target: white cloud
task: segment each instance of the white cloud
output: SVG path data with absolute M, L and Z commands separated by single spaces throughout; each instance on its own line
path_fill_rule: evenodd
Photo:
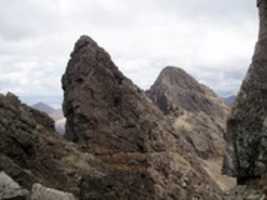
M 122 71 L 141 87 L 146 89 L 151 85 L 162 68 L 168 65 L 176 65 L 183 68 L 222 95 L 230 94 L 236 92 L 249 64 L 254 49 L 254 45 L 257 35 L 257 20 L 256 3 L 250 0 L 241 0 L 233 1 L 229 0 L 214 2 L 207 0 L 196 1 L 192 0 L 185 1 L 141 0 L 132 1 L 128 0 L 48 0 L 44 1 L 30 0 L 21 1 L 17 0 L 10 1 L 2 0 L 0 10 L 0 91 L 4 92 L 10 90 L 21 96 L 26 100 L 31 102 L 43 100 L 37 98 L 42 98 L 55 104 L 61 102 L 62 96 L 60 81 L 74 44 L 80 35 L 87 34 L 94 39 L 109 52 Z

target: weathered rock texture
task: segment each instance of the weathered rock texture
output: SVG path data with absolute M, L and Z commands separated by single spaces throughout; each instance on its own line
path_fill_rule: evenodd
M 53 120 L 46 115 L 35 110 L 21 103 L 17 97 L 10 93 L 6 95 L 0 95 L 0 171 L 4 171 L 23 187 L 29 190 L 36 181 L 50 187 L 72 192 L 79 195 L 79 186 L 80 178 L 84 175 L 93 173 L 97 173 L 96 167 L 100 170 L 101 168 L 99 162 L 90 154 L 80 152 L 76 146 L 67 142 L 62 138 L 58 136 L 53 128 Z
M 180 68 L 174 67 L 166 67 L 162 71 L 157 79 L 150 89 L 146 93 L 159 108 L 167 115 L 173 118 L 174 125 L 178 132 L 181 132 L 185 134 L 188 141 L 193 145 L 199 156 L 205 159 L 217 157 L 223 155 L 224 145 L 224 140 L 223 136 L 225 131 L 226 121 L 228 115 L 229 109 L 224 103 L 222 99 L 217 96 L 212 90 L 200 83 Z
M 220 191 L 203 168 L 199 166 L 197 157 L 192 147 L 181 134 L 175 131 L 159 109 L 147 98 L 145 94 L 120 72 L 111 59 L 108 53 L 97 45 L 97 43 L 87 36 L 82 36 L 77 42 L 62 80 L 64 92 L 64 113 L 67 119 L 66 132 L 66 138 L 82 145 L 85 150 L 92 153 L 110 167 L 99 176 L 91 175 L 83 177 L 81 184 L 81 200 L 94 199 L 98 200 L 111 199 L 156 199 L 177 199 L 181 200 L 186 199 L 221 199 Z
M 228 122 L 228 131 L 226 137 L 228 143 L 224 166 L 224 173 L 237 177 L 240 183 L 247 183 L 252 179 L 266 175 L 267 171 L 267 93 L 267 17 L 267 0 L 258 0 L 260 23 L 260 29 L 259 36 L 252 62 L 246 77 L 243 83 L 236 102 L 233 108 L 231 116 Z
M 174 127 L 178 134 L 183 135 L 197 153 L 202 160 L 198 164 L 204 167 L 209 174 L 224 191 L 227 191 L 235 186 L 235 180 L 221 174 L 221 165 L 223 158 L 225 144 L 224 137 L 227 117 L 229 113 L 229 108 L 224 103 L 223 99 L 219 98 L 211 89 L 200 83 L 182 69 L 170 66 L 163 69 L 155 82 L 150 89 L 146 93 L 150 98 L 163 112 L 172 122 Z
M 34 184 L 32 188 L 31 195 L 31 200 L 75 200 L 75 197 L 70 193 L 68 193 L 61 191 L 50 188 L 45 187 L 40 184 Z

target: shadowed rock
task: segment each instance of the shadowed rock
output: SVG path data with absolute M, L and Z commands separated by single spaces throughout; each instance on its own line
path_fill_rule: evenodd
M 32 188 L 31 196 L 31 200 L 75 200 L 75 197 L 70 193 L 68 193 L 61 191 L 50 188 L 45 187 L 40 184 L 34 184 Z
M 161 151 L 174 147 L 174 142 L 173 137 L 170 133 L 170 128 L 163 122 L 164 118 L 161 114 L 147 99 L 143 92 L 121 73 L 112 61 L 108 53 L 97 45 L 93 40 L 83 35 L 76 44 L 67 68 L 66 72 L 63 77 L 64 101 L 64 114 L 67 119 L 66 128 L 66 138 L 79 143 L 87 145 L 92 151 L 99 154 L 103 154 L 119 152 L 138 152 Z
M 6 95 L 0 94 L 0 170 L 5 171 L 13 179 L 26 189 L 30 190 L 35 182 L 39 182 L 49 187 L 71 192 L 79 195 L 79 185 L 80 177 L 89 173 L 93 174 L 98 171 L 94 169 L 96 166 L 101 171 L 101 163 L 95 159 L 91 154 L 80 152 L 76 146 L 65 141 L 62 137 L 58 136 L 53 127 L 54 123 L 47 115 L 31 108 L 20 102 L 20 100 L 14 95 L 10 93 Z
M 231 116 L 228 122 L 228 131 L 225 137 L 228 143 L 227 150 L 225 157 L 224 168 L 224 173 L 238 178 L 240 185 L 258 177 L 260 177 L 267 173 L 267 150 L 267 94 L 267 52 L 267 0 L 258 0 L 260 24 L 260 28 L 258 41 L 256 45 L 255 52 L 252 61 L 245 79 L 243 83 L 235 104 L 233 108 Z
M 158 78 L 151 87 L 146 93 L 165 114 L 169 114 L 173 115 L 177 114 L 179 116 L 181 112 L 185 110 L 189 112 L 197 113 L 202 112 L 208 115 L 216 118 L 225 119 L 226 112 L 227 108 L 224 104 L 222 99 L 221 99 L 210 89 L 204 85 L 200 83 L 182 69 L 181 68 L 168 66 L 162 70 Z
M 13 180 L 6 174 L 4 172 L 0 172 L 0 200 L 25 200 L 29 199 L 27 198 L 29 193 L 27 190 L 21 188 L 18 183 L 17 183 Z

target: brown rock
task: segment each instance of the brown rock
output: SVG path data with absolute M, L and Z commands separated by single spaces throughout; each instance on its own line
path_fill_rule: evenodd
M 200 83 L 187 73 L 183 69 L 171 66 L 164 68 L 155 82 L 150 89 L 146 93 L 157 106 L 168 116 L 172 118 L 175 129 L 180 133 L 183 133 L 187 139 L 193 146 L 195 150 L 201 158 L 208 159 L 222 157 L 224 149 L 224 140 L 223 136 L 225 131 L 226 121 L 228 115 L 229 109 L 224 103 L 222 99 L 217 96 L 211 89 Z
M 34 182 L 38 182 L 50 187 L 72 192 L 78 195 L 80 177 L 89 173 L 93 173 L 97 172 L 96 167 L 101 170 L 101 163 L 95 159 L 92 155 L 80 152 L 76 146 L 67 142 L 62 138 L 56 134 L 52 127 L 53 122 L 48 116 L 33 109 L 21 103 L 15 95 L 9 93 L 5 96 L 0 93 L 0 169 L 6 172 L 17 182 L 23 187 L 30 190 Z
M 145 94 L 120 72 L 111 59 L 108 53 L 100 47 L 90 37 L 82 36 L 76 44 L 62 81 L 64 92 L 64 113 L 67 119 L 66 134 L 67 139 L 82 145 L 85 151 L 92 153 L 109 166 L 101 175 L 96 175 L 85 176 L 81 184 L 81 196 L 83 200 L 90 199 L 166 199 L 190 199 L 194 198 L 205 199 L 221 199 L 221 192 L 202 167 L 198 165 L 197 157 L 192 147 L 181 134 L 176 133 L 171 124 L 157 107 L 147 98 Z

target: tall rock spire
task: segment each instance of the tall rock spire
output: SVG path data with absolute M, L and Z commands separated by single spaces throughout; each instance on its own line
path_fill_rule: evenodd
M 106 168 L 101 176 L 89 175 L 83 178 L 81 182 L 81 200 L 96 199 L 113 199 L 152 200 L 168 199 L 179 200 L 196 199 L 221 200 L 221 191 L 212 178 L 200 164 L 192 146 L 186 140 L 184 136 L 175 131 L 172 125 L 144 93 L 119 71 L 108 53 L 89 37 L 83 35 L 77 42 L 63 78 L 64 98 L 64 113 L 67 119 L 66 135 L 68 139 L 81 145 L 84 151 L 91 153 L 105 164 Z
M 260 26 L 258 42 L 257 42 L 253 58 L 247 74 L 240 91 L 235 105 L 234 105 L 230 119 L 228 121 L 228 130 L 226 137 L 228 144 L 225 157 L 224 168 L 224 173 L 233 176 L 237 177 L 239 183 L 243 184 L 250 180 L 261 176 L 267 173 L 267 0 L 258 0 L 257 3 L 259 10 Z

